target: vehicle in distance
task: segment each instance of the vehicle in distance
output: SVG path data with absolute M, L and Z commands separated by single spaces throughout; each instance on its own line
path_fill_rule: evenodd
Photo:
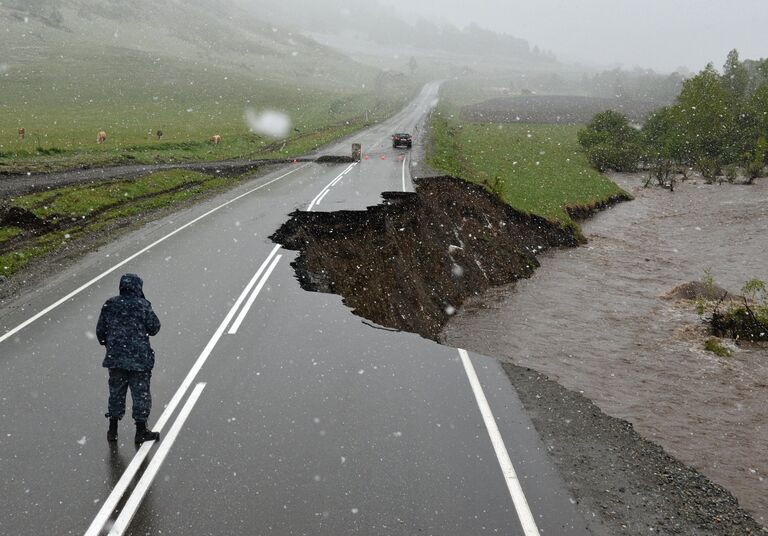
M 404 146 L 408 148 L 412 148 L 412 138 L 411 134 L 407 133 L 396 133 L 392 135 L 393 148 L 395 148 Z

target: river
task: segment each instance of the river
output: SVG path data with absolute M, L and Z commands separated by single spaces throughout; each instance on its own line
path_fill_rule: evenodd
M 674 193 L 656 187 L 643 188 L 640 174 L 615 174 L 610 177 L 634 196 L 635 200 L 614 206 L 581 224 L 589 243 L 576 249 L 559 249 L 544 254 L 533 277 L 505 287 L 497 287 L 469 301 L 445 327 L 440 339 L 448 345 L 463 347 L 543 372 L 569 389 L 582 392 L 608 414 L 631 421 L 639 433 L 732 492 L 757 521 L 768 526 L 768 344 L 744 344 L 734 348 L 733 357 L 721 358 L 702 349 L 707 334 L 691 303 L 668 301 L 661 296 L 679 284 L 701 279 L 707 268 L 720 286 L 737 292 L 745 281 L 755 277 L 768 281 L 768 179 L 757 180 L 754 185 L 706 185 L 700 180 L 679 184 Z

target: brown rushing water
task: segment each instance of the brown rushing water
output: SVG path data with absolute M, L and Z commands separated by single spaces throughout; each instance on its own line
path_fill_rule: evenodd
M 727 185 L 683 184 L 673 193 L 656 188 L 643 189 L 640 175 L 614 175 L 613 179 L 637 198 L 596 215 L 581 226 L 590 243 L 577 249 L 553 251 L 540 257 L 542 265 L 531 279 L 493 290 L 467 304 L 446 326 L 441 337 L 446 344 L 468 348 L 544 372 L 568 388 L 582 392 L 610 415 L 626 419 L 643 435 L 731 491 L 762 525 L 768 525 L 768 345 L 738 347 L 731 358 L 720 358 L 702 349 L 705 332 L 690 303 L 665 301 L 660 296 L 681 283 L 700 279 L 708 266 L 719 285 L 737 292 L 746 279 L 757 277 L 768 281 L 768 179 L 753 185 Z

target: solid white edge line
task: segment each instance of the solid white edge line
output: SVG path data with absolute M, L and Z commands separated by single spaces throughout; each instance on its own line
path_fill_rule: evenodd
M 196 376 L 200 370 L 242 303 L 256 282 L 260 274 L 258 270 L 243 290 L 183 381 L 159 418 L 153 427 L 154 431 L 162 431 L 167 421 L 173 413 Z M 105 501 L 86 532 L 84 536 L 95 536 L 99 535 L 123 495 L 139 470 L 149 452 L 153 443 L 149 442 L 142 445 Z M 278 244 L 273 249 L 265 263 L 282 247 Z
M 402 184 L 403 192 L 406 192 L 405 170 L 405 166 L 407 158 L 408 157 L 404 157 L 403 159 L 402 170 Z
M 521 486 L 490 407 L 468 353 L 463 349 L 457 349 L 477 402 L 499 463 L 525 536 L 540 536 L 540 534 Z
M 205 383 L 198 383 L 169 430 L 167 435 L 162 441 L 144 473 L 123 507 L 117 519 L 109 532 L 109 536 L 121 536 L 127 529 L 148 490 L 184 424 L 206 385 Z
M 295 172 L 309 165 L 309 162 L 244 193 L 212 209 L 171 232 L 135 253 L 79 287 L 1 336 L 0 337 L 0 343 L 1 343 L 40 318 L 119 268 L 129 262 L 188 227 L 226 206 Z
M 235 321 L 232 325 L 228 333 L 231 334 L 236 334 L 239 328 L 261 290 L 283 255 L 277 255 L 254 290 Z
M 322 194 L 316 202 L 315 206 L 318 206 L 324 198 L 330 191 L 330 189 L 328 189 Z

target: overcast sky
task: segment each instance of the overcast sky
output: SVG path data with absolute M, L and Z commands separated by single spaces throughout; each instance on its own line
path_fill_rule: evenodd
M 473 21 L 488 28 L 525 38 L 533 45 L 553 50 L 560 59 L 603 65 L 621 64 L 626 68 L 640 66 L 668 72 L 685 65 L 695 72 L 711 60 L 720 68 L 729 49 L 738 48 L 742 58 L 768 57 L 768 0 L 410 0 L 397 4 L 382 0 L 383 5 L 396 5 L 401 12 L 409 11 L 433 20 L 436 10 L 444 20 L 462 27 Z

